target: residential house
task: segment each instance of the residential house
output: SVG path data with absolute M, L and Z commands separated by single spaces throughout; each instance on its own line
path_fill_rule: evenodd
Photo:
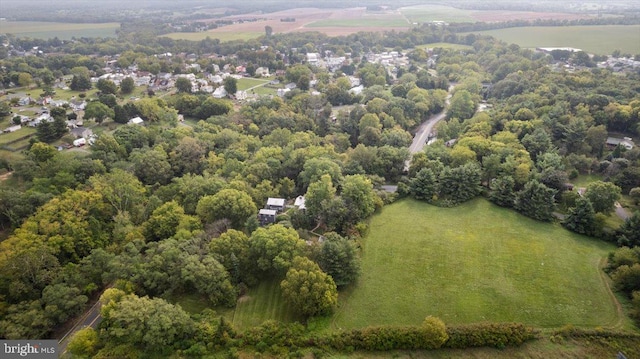
M 36 127 L 41 123 L 46 121 L 47 122 L 53 122 L 53 118 L 47 113 L 44 113 L 30 122 L 28 125 L 28 126 L 32 127 Z
M 282 212 L 284 210 L 285 206 L 285 199 L 283 198 L 270 198 L 272 197 L 268 198 L 265 208 L 267 209 L 274 210 L 278 212 Z
M 614 148 L 620 145 L 629 150 L 633 149 L 635 145 L 631 138 L 627 137 L 621 138 L 608 137 L 606 141 L 606 145 L 611 148 Z
M 135 117 L 131 119 L 130 119 L 127 124 L 142 125 L 144 122 L 145 121 L 141 118 L 139 117 Z
M 264 209 L 260 209 L 258 216 L 259 221 L 262 226 L 268 225 L 276 222 L 277 211 L 276 210 Z
M 294 202 L 294 206 L 301 210 L 305 210 L 306 209 L 305 202 L 305 197 L 301 195 L 297 197 Z
M 28 96 L 27 96 L 20 98 L 18 102 L 18 105 L 22 106 L 26 106 L 31 104 L 32 102 L 36 102 L 35 101 L 32 97 Z
M 277 95 L 280 97 L 284 97 L 286 94 L 287 93 L 291 91 L 290 89 L 286 88 L 282 89 L 277 89 Z
M 71 107 L 74 111 L 80 111 L 85 110 L 87 102 L 83 100 L 81 101 L 76 100 L 72 100 L 70 103 Z
M 266 77 L 270 76 L 269 71 L 270 70 L 266 67 L 258 67 L 255 71 L 255 75 L 257 76 Z
M 71 133 L 77 138 L 88 138 L 92 136 L 94 132 L 90 129 L 82 127 L 75 127 L 70 130 Z
M 226 97 L 228 94 L 224 86 L 219 86 L 221 87 L 216 88 L 212 95 L 214 98 L 218 98 L 218 99 Z
M 312 65 L 317 65 L 320 59 L 320 55 L 317 53 L 307 53 L 306 58 L 307 56 L 307 62 Z

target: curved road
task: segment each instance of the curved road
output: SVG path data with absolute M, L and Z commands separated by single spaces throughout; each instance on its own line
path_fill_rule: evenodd
M 446 99 L 445 109 L 439 113 L 435 114 L 430 117 L 419 126 L 414 136 L 413 142 L 409 147 L 409 151 L 411 155 L 420 152 L 424 147 L 428 140 L 428 136 L 432 131 L 435 125 L 440 121 L 445 118 L 446 114 L 446 108 L 449 104 L 449 101 L 451 97 L 451 92 L 455 86 L 451 85 L 448 90 L 449 93 Z M 410 166 L 411 160 L 407 160 L 405 163 L 405 171 L 409 171 L 408 170 Z

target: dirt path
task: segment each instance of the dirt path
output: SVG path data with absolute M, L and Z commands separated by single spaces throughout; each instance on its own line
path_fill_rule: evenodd
M 624 318 L 626 317 L 622 307 L 612 290 L 610 286 L 610 282 L 604 270 L 607 263 L 607 258 L 603 258 L 599 260 L 597 265 L 597 269 L 601 279 L 607 290 L 607 292 L 611 300 L 614 304 L 616 308 L 617 318 L 616 322 L 612 326 L 615 328 L 622 328 L 624 325 Z
M 4 181 L 8 179 L 13 173 L 14 172 L 7 172 L 7 173 L 0 175 L 0 181 Z

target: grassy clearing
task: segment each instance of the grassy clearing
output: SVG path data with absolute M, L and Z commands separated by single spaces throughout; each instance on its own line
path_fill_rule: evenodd
M 256 86 L 263 86 L 269 83 L 270 80 L 251 78 L 242 78 L 237 81 L 237 89 L 243 91 Z
M 569 181 L 572 183 L 577 187 L 585 187 L 589 184 L 596 181 L 600 181 L 603 179 L 602 176 L 595 174 L 587 174 L 583 175 L 580 175 L 576 178 Z
M 262 281 L 256 288 L 251 288 L 247 294 L 239 299 L 235 310 L 227 314 L 228 318 L 233 324 L 234 328 L 243 329 L 259 325 L 267 320 L 274 320 L 288 322 L 298 319 L 290 311 L 282 297 L 278 280 Z
M 190 314 L 196 314 L 200 313 L 205 309 L 210 308 L 210 302 L 204 297 L 197 294 L 191 293 L 184 293 L 169 299 L 173 303 L 181 306 L 183 310 Z
M 420 23 L 434 21 L 457 22 L 475 22 L 475 19 L 471 15 L 473 11 L 459 9 L 447 6 L 435 5 L 420 5 L 416 6 L 404 7 L 399 10 L 411 23 Z
M 262 86 L 248 91 L 250 92 L 248 93 L 255 94 L 263 96 L 266 95 L 277 95 L 277 89 L 269 86 Z
M 526 48 L 545 47 L 570 47 L 579 48 L 589 53 L 602 54 L 610 54 L 615 50 L 619 50 L 625 53 L 635 54 L 640 53 L 640 25 L 604 25 L 600 26 L 576 26 L 554 27 L 521 27 L 475 32 L 485 35 L 490 35 L 509 43 L 514 43 Z
M 36 133 L 36 129 L 32 127 L 24 126 L 21 129 L 14 132 L 8 133 L 4 133 L 0 134 L 0 146 L 6 145 L 7 144 L 11 142 L 26 136 L 32 135 L 32 134 Z
M 188 33 L 184 32 L 164 34 L 162 37 L 168 37 L 175 40 L 179 40 L 200 41 L 205 39 L 208 37 L 212 39 L 218 39 L 222 42 L 232 41 L 237 40 L 248 40 L 255 39 L 265 34 L 262 32 L 215 32 L 206 32 Z
M 419 324 L 427 315 L 436 315 L 451 325 L 484 321 L 515 321 L 542 327 L 557 327 L 570 323 L 580 326 L 613 326 L 621 323 L 598 268 L 599 261 L 614 247 L 606 243 L 571 233 L 558 226 L 539 222 L 526 218 L 510 210 L 495 206 L 482 198 L 448 210 L 412 200 L 405 200 L 387 207 L 372 219 L 370 235 L 363 241 L 362 275 L 357 285 L 339 298 L 339 308 L 332 319 L 331 328 L 356 328 L 371 325 Z
M 40 38 L 44 39 L 56 37 L 63 40 L 68 40 L 74 37 L 116 37 L 116 30 L 120 27 L 120 23 L 66 23 L 44 22 L 18 21 L 2 21 L 0 24 L 0 33 L 9 33 L 21 37 L 25 37 Z

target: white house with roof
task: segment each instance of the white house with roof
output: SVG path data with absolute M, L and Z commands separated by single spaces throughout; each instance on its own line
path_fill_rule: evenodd
M 224 86 L 219 86 L 221 87 L 216 88 L 212 95 L 214 98 L 218 98 L 218 99 L 226 97 L 228 94 Z
M 135 117 L 131 119 L 130 119 L 127 124 L 140 125 L 141 125 L 145 122 L 144 121 L 142 118 L 138 117 Z
M 278 212 L 282 212 L 284 210 L 285 206 L 285 199 L 283 198 L 272 198 L 270 196 L 267 200 L 266 206 L 265 207 L 266 209 L 275 210 Z
M 255 75 L 257 76 L 266 77 L 270 76 L 269 69 L 266 67 L 258 67 L 255 71 Z
M 294 206 L 301 210 L 305 210 L 306 209 L 305 202 L 305 197 L 302 195 L 301 195 L 297 197 L 294 202 Z

